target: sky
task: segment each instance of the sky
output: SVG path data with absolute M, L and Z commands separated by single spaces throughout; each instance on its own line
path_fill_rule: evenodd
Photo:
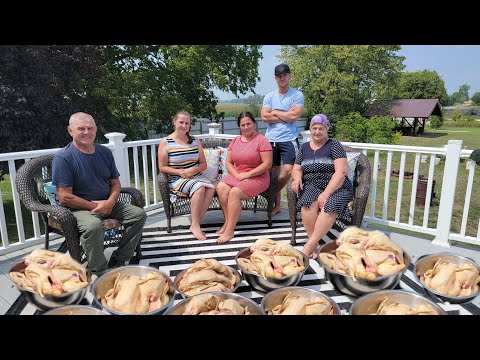
M 447 94 L 451 95 L 454 92 L 458 91 L 459 86 L 465 84 L 470 85 L 469 95 L 470 97 L 475 93 L 480 91 L 480 45 L 404 45 L 398 54 L 405 57 L 404 64 L 406 67 L 404 71 L 412 71 L 429 70 L 436 71 L 445 83 Z M 257 82 L 255 89 L 256 94 L 266 95 L 269 92 L 275 90 L 277 86 L 273 76 L 274 67 L 281 62 L 276 56 L 280 54 L 280 45 L 264 45 L 261 49 L 264 58 L 259 61 L 259 75 L 261 80 Z M 232 94 L 223 92 L 216 90 L 215 92 L 220 100 L 228 100 L 237 98 Z M 240 98 L 248 97 L 250 94 L 240 95 Z

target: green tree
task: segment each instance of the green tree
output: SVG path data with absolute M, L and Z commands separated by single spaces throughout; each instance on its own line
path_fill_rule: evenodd
M 450 96 L 451 100 L 451 103 L 452 105 L 459 104 L 463 103 L 464 99 L 460 93 L 461 92 L 455 92 Z
M 120 131 L 126 133 L 129 139 L 144 139 L 149 129 L 162 134 L 171 130 L 171 118 L 179 109 L 189 110 L 195 118 L 209 118 L 217 120 L 222 116 L 215 109 L 218 99 L 211 89 L 216 88 L 238 95 L 253 91 L 258 79 L 258 63 L 262 56 L 260 46 L 234 45 L 147 45 L 135 46 L 131 45 L 117 46 L 110 45 L 105 48 L 103 59 L 104 63 L 103 72 L 94 91 L 95 96 L 104 100 L 113 116 L 111 120 L 103 124 L 108 131 Z
M 395 125 L 390 116 L 365 118 L 358 112 L 353 112 L 336 121 L 336 126 L 337 132 L 336 137 L 342 141 L 366 143 L 389 144 L 399 144 L 400 138 L 400 134 L 394 131 Z
M 291 46 L 281 46 L 281 59 L 288 63 L 292 72 L 291 86 L 301 89 L 305 97 L 305 114 L 310 117 L 314 113 L 324 113 L 334 120 L 353 111 L 363 113 L 368 106 L 370 100 L 374 98 L 380 99 L 389 97 L 398 81 L 401 70 L 405 67 L 402 63 L 404 57 L 395 54 L 402 47 L 395 45 L 390 46 L 382 45 L 357 45 L 353 46 L 335 45 L 325 45 Z
M 471 99 L 474 103 L 476 105 L 480 105 L 480 92 L 476 92 L 471 98 Z
M 458 91 L 461 97 L 461 102 L 470 100 L 468 92 L 470 88 L 470 85 L 466 84 L 463 84 L 459 86 L 459 91 Z
M 445 84 L 437 72 L 428 70 L 422 70 L 424 71 L 406 72 L 402 73 L 398 86 L 396 89 L 395 98 L 402 99 L 438 99 L 443 106 L 446 106 L 448 102 L 448 96 L 445 88 Z
M 91 113 L 96 119 L 101 120 L 109 117 L 107 109 L 99 102 L 90 96 L 88 90 L 100 72 L 100 47 L 96 46 L 0 46 L 0 116 L 1 120 L 0 135 L 0 153 L 50 148 L 64 146 L 71 139 L 67 132 L 68 119 L 73 112 L 84 111 Z

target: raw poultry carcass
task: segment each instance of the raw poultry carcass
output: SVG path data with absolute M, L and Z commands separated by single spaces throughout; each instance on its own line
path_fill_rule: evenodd
M 266 254 L 271 255 L 274 249 L 277 247 L 278 243 L 277 241 L 267 238 L 260 238 L 255 241 L 255 243 L 251 245 L 250 249 L 252 252 L 259 251 L 265 252 Z
M 391 302 L 388 297 L 382 301 L 377 310 L 373 315 L 436 315 L 438 314 L 432 306 L 428 304 L 420 304 L 418 307 L 414 308 L 406 304 L 401 303 L 392 301 Z
M 42 249 L 36 249 L 38 250 L 34 250 L 25 258 L 24 262 L 27 266 L 33 263 L 36 263 L 46 268 L 50 268 L 55 259 L 65 254 Z
M 265 238 L 260 238 L 249 249 L 253 252 L 248 257 L 242 258 L 238 258 L 238 264 L 245 271 L 262 276 L 264 279 L 269 278 L 279 278 L 296 274 L 305 270 L 305 266 L 302 254 L 288 243 L 278 242 Z
M 311 300 L 304 296 L 299 295 L 295 295 L 290 291 L 284 298 L 281 304 L 277 305 L 271 310 L 267 310 L 267 314 L 272 315 L 333 315 L 333 308 L 329 302 L 319 296 Z
M 159 309 L 169 302 L 169 297 L 168 292 L 170 287 L 167 279 L 162 276 L 158 273 L 153 272 L 149 272 L 144 279 L 139 282 L 140 294 L 140 300 L 136 308 L 136 312 L 139 313 L 151 312 Z
M 356 245 L 360 247 L 367 241 L 369 236 L 369 232 L 355 226 L 351 226 L 343 230 L 336 241 L 338 246 L 345 242 Z
M 423 274 L 417 274 L 422 282 L 438 293 L 450 296 L 466 296 L 477 293 L 479 289 L 480 278 L 478 269 L 469 263 L 465 263 L 461 266 L 441 259 L 438 259 L 433 268 L 428 270 Z
M 88 286 L 88 282 L 86 270 L 82 265 L 70 257 L 70 255 L 44 250 L 35 250 L 25 258 L 24 263 L 27 266 L 19 272 L 10 272 L 10 277 L 19 287 L 39 294 L 43 297 L 46 293 L 48 295 L 59 296 L 64 293 L 74 292 L 79 290 Z
M 118 274 L 114 282 L 113 288 L 109 289 L 104 296 L 100 298 L 100 302 L 104 305 L 116 311 L 129 314 L 140 314 L 154 311 L 161 308 L 169 302 L 170 298 L 169 291 L 171 290 L 167 279 L 154 271 L 149 271 L 143 279 L 138 276 Z
M 390 240 L 388 236 L 378 231 L 366 231 L 356 227 L 349 227 L 342 232 L 336 243 L 340 246 L 331 253 L 327 253 L 323 252 L 319 254 L 321 262 L 328 268 L 337 272 L 350 275 L 355 281 L 356 277 L 372 280 L 379 276 L 385 276 L 397 273 L 405 269 L 403 250 Z
M 359 249 L 354 245 L 347 243 L 343 243 L 336 249 L 335 253 L 337 258 L 342 264 L 346 269 L 346 273 L 351 276 L 355 281 L 357 276 L 358 277 L 370 280 L 376 279 L 377 270 L 373 262 L 365 253 L 365 252 Z
M 218 295 L 208 294 L 202 294 L 192 297 L 188 303 L 182 315 L 251 315 L 247 307 L 243 307 L 236 299 L 228 299 L 222 300 Z
M 399 261 L 403 263 L 403 250 L 399 247 L 385 234 L 379 231 L 371 231 L 367 240 L 362 247 L 365 250 L 381 250 L 386 251 L 393 252 Z
M 405 268 L 405 264 L 399 260 L 399 259 L 394 253 L 390 251 L 380 250 L 366 250 L 365 252 L 368 257 L 376 264 L 378 275 L 383 276 L 390 275 L 399 272 Z
M 222 264 L 214 259 L 201 259 L 196 262 L 190 267 L 186 271 L 182 278 L 177 285 L 180 291 L 190 296 L 205 292 L 219 291 L 226 292 L 232 291 L 237 283 L 237 279 L 232 269 Z

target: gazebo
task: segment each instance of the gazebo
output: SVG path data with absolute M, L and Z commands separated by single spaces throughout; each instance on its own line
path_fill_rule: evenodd
M 396 100 L 375 100 L 370 106 L 363 116 L 367 117 L 378 116 L 385 116 L 389 115 L 395 118 L 397 121 L 396 131 L 400 131 L 404 135 L 420 135 L 424 133 L 425 121 L 427 119 L 432 115 L 442 116 L 439 100 L 437 99 L 398 99 Z

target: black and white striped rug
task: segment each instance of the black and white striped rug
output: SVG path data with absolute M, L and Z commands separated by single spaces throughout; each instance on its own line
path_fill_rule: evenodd
M 169 235 L 164 228 L 148 228 L 144 229 L 141 246 L 143 258 L 138 264 L 158 268 L 168 274 L 173 281 L 178 273 L 192 265 L 196 261 L 202 258 L 214 258 L 224 264 L 238 269 L 235 259 L 236 254 L 242 249 L 248 247 L 260 237 L 268 237 L 277 241 L 290 242 L 291 234 L 290 222 L 281 220 L 274 220 L 272 228 L 268 228 L 264 221 L 244 223 L 238 222 L 234 238 L 225 244 L 219 244 L 215 241 L 219 236 L 214 232 L 224 224 L 209 224 L 202 227 L 207 236 L 207 240 L 201 241 L 194 238 L 188 229 L 189 225 L 173 227 L 173 231 Z M 355 298 L 341 293 L 325 278 L 324 271 L 316 261 L 310 259 L 310 266 L 297 286 L 307 287 L 319 291 L 333 299 L 346 315 Z M 442 308 L 450 314 L 461 315 L 480 314 L 480 309 L 472 303 L 460 304 L 438 303 Z M 412 264 L 402 277 L 399 287 L 406 290 L 416 292 L 424 296 L 428 297 L 424 290 L 415 280 L 412 272 L 413 266 Z M 31 304 L 27 304 L 26 299 L 19 297 L 6 314 L 40 314 Z M 251 299 L 260 304 L 264 294 L 251 288 L 243 279 L 241 285 L 237 288 L 236 293 Z M 307 238 L 304 228 L 298 228 L 297 233 L 297 249 L 301 249 Z M 337 231 L 333 230 L 324 237 L 326 241 L 336 239 L 338 235 Z M 92 296 L 89 291 L 82 304 L 88 305 L 92 303 Z M 175 305 L 183 299 L 178 293 L 175 298 Z

